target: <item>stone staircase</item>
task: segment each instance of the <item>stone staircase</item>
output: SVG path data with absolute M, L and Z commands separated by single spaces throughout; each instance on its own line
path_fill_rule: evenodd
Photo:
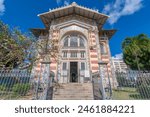
M 92 83 L 67 83 L 65 84 L 60 84 L 57 86 L 55 88 L 53 92 L 53 100 L 92 100 L 94 99 L 93 94 L 93 87 Z

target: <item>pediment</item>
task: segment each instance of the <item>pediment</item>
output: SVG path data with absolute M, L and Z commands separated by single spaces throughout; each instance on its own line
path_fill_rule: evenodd
M 51 26 L 51 29 L 55 29 L 53 30 L 58 29 L 63 29 L 67 27 L 74 26 L 72 25 L 76 26 L 73 28 L 79 27 L 89 30 L 93 30 L 93 32 L 96 28 L 96 26 L 93 26 L 83 22 L 76 20 L 71 20 L 69 21 L 60 23 L 56 25 Z
M 109 16 L 108 16 L 104 14 L 100 13 L 97 11 L 87 8 L 81 6 L 76 4 L 72 4 L 61 8 L 57 8 L 44 13 L 37 15 L 40 17 L 46 28 L 48 28 L 52 22 L 52 21 L 62 17 L 65 17 L 66 16 L 75 14 L 78 15 L 85 17 L 89 19 L 91 19 L 97 22 L 99 30 L 101 29 L 103 25 L 106 21 Z
M 88 37 L 88 30 L 84 27 L 82 27 L 76 24 L 73 24 L 62 28 L 60 31 L 60 38 L 61 38 L 65 35 L 71 32 L 76 32 L 80 33 L 86 37 L 87 39 Z

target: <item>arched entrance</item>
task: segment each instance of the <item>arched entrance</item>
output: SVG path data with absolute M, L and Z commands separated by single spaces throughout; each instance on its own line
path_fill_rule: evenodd
M 90 69 L 87 66 L 87 41 L 84 36 L 83 37 L 80 33 L 74 32 L 72 32 L 63 37 L 62 42 L 63 48 L 62 46 L 61 51 L 62 59 L 60 63 L 61 63 L 61 82 L 65 83 L 68 82 L 74 83 L 77 82 L 81 82 L 81 78 L 82 80 L 84 77 L 84 71 Z

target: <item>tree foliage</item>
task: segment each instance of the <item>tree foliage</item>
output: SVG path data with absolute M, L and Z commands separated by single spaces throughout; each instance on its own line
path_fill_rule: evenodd
M 144 34 L 140 34 L 140 35 L 132 37 L 128 37 L 124 40 L 122 44 L 123 54 L 123 58 L 125 62 L 131 69 L 136 70 L 150 70 L 150 38 L 148 38 L 148 36 Z
M 1 42 L 0 49 L 0 67 L 4 67 L 15 68 L 19 66 L 23 66 L 23 64 L 26 60 L 30 65 L 28 67 L 32 66 L 37 61 L 48 57 L 50 59 L 52 58 L 56 60 L 57 62 L 57 58 L 59 58 L 58 50 L 59 52 L 58 40 L 55 40 L 48 36 L 42 36 L 45 38 L 39 39 L 35 38 L 34 36 L 30 34 L 28 35 L 21 32 L 18 28 L 12 28 L 14 29 L 10 30 L 9 26 L 0 21 L 0 44 Z
M 15 28 L 11 30 L 8 25 L 4 24 L 1 20 L 0 22 L 0 45 L 1 43 L 0 48 L 0 67 L 4 67 L 15 68 L 19 65 L 25 60 L 27 53 L 27 51 L 29 47 L 31 44 L 31 40 L 17 28 Z

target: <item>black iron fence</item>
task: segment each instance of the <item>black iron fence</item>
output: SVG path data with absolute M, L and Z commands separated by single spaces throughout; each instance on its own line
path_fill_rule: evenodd
M 98 100 L 103 99 L 102 96 L 105 94 L 105 98 L 107 99 L 122 100 L 145 100 L 150 99 L 150 72 L 140 71 L 133 71 L 129 70 L 131 71 L 126 71 L 122 72 L 118 71 L 115 73 L 115 78 L 117 82 L 117 85 L 114 87 L 110 87 L 110 83 L 106 81 L 107 77 L 107 75 L 105 75 L 102 81 L 100 78 L 99 72 L 97 72 L 93 74 L 92 75 L 93 86 L 94 98 Z M 30 100 L 34 98 L 32 97 L 35 96 L 40 87 L 38 87 L 38 90 L 35 89 L 37 89 L 37 85 L 36 84 L 37 80 L 33 80 L 35 79 L 30 76 L 32 76 L 30 72 L 27 70 L 20 70 L 14 69 L 16 70 L 0 70 L 0 98 L 1 100 L 18 99 L 26 99 Z M 103 85 L 104 90 L 100 90 L 102 89 L 102 83 Z M 41 83 L 39 86 L 41 86 L 43 84 Z M 105 91 L 105 93 L 102 92 L 103 91 Z M 43 89 L 42 89 L 43 91 L 45 90 Z
M 116 79 L 118 83 L 118 86 L 114 89 L 113 90 L 113 99 L 124 100 L 137 100 L 141 99 L 145 100 L 146 99 L 150 99 L 150 72 L 146 71 L 134 71 L 130 70 L 128 71 L 121 72 L 117 71 L 116 74 Z
M 113 85 L 110 81 L 109 83 L 108 75 L 106 75 L 105 72 L 103 72 L 104 74 L 100 75 L 99 72 L 94 72 L 96 73 L 92 73 L 92 79 L 93 87 L 93 91 L 94 99 L 97 100 L 108 99 L 112 99 L 112 85 Z M 100 78 L 101 75 L 102 78 Z
M 5 99 L 3 100 L 16 99 L 32 99 L 30 77 L 30 72 L 26 70 L 21 70 L 16 69 L 12 70 L 0 70 L 0 98 L 1 100 Z
M 115 86 L 109 87 L 113 84 L 112 83 L 108 83 L 106 82 L 108 78 L 106 77 L 108 76 L 103 74 L 102 81 L 99 74 L 99 72 L 95 73 L 92 74 L 93 88 L 94 96 L 96 100 L 104 99 L 103 97 L 105 97 L 105 99 L 119 100 L 149 100 L 150 98 L 150 72 L 146 71 L 138 71 L 128 70 L 130 71 L 126 71 L 120 72 L 122 71 L 117 71 L 115 72 L 115 76 L 113 79 L 117 82 Z M 102 85 L 104 86 L 101 86 Z
M 44 97 L 48 97 L 47 98 L 45 98 L 50 100 L 52 97 L 52 89 L 53 85 L 52 85 L 54 77 L 53 73 L 50 73 L 50 88 L 45 88 L 47 87 L 48 79 L 47 79 L 43 76 L 46 75 L 46 72 L 42 73 L 33 72 L 31 73 L 30 71 L 26 70 L 12 69 L 14 70 L 2 69 L 4 70 L 0 70 L 0 100 L 14 100 L 18 99 L 29 100 L 38 100 L 45 99 Z M 47 92 L 47 93 L 44 92 L 48 91 Z

